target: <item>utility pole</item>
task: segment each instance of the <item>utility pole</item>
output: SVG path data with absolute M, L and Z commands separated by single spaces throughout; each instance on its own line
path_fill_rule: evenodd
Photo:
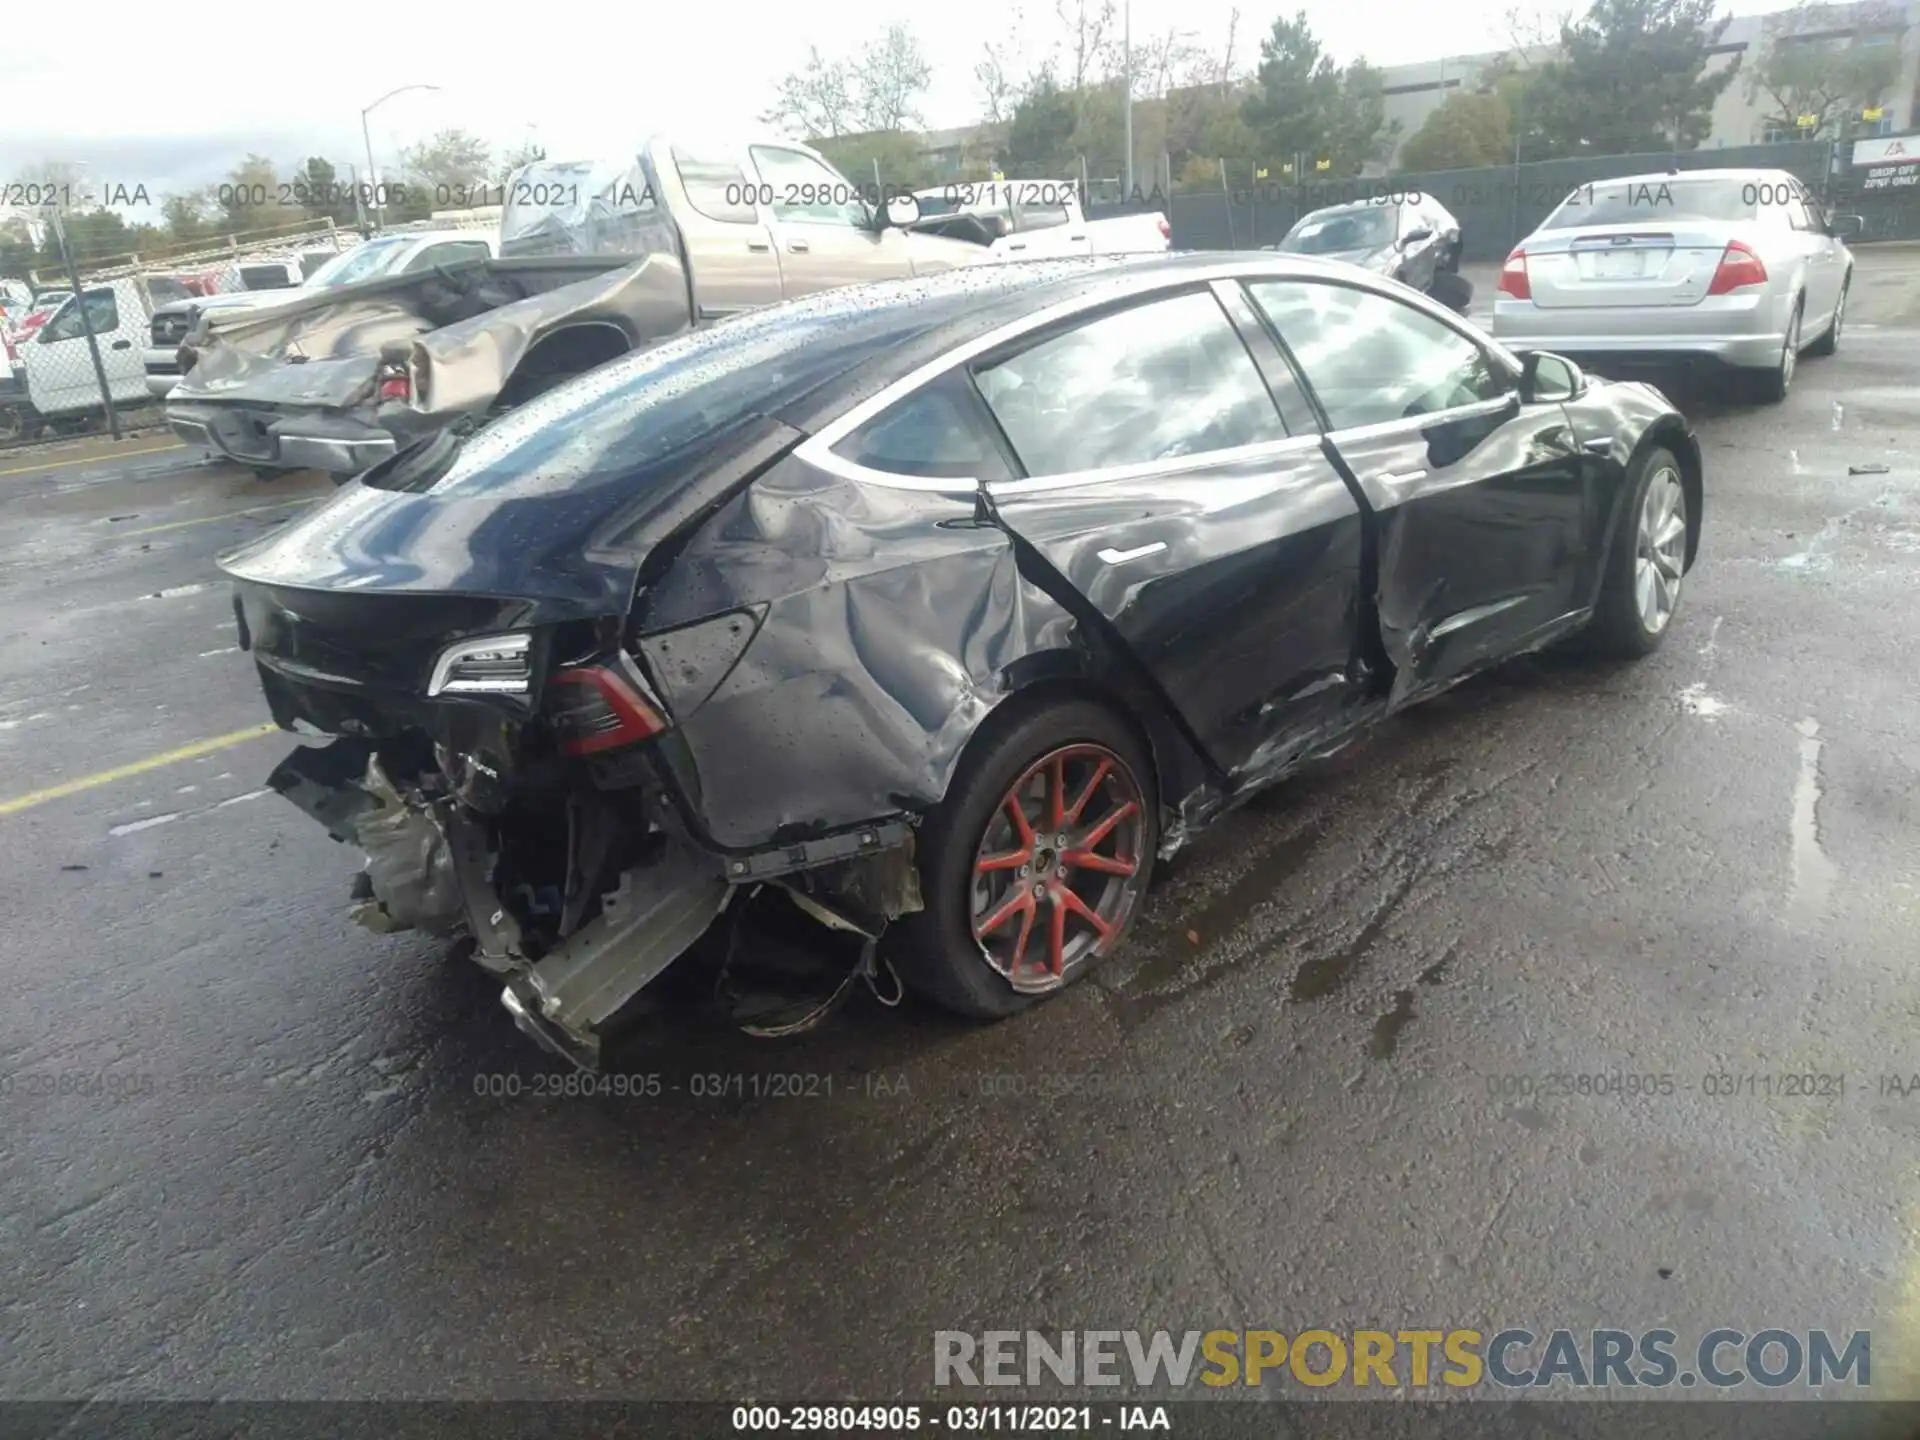
M 372 189 L 372 201 L 378 227 L 384 229 L 384 205 L 373 157 L 370 134 L 369 117 L 372 111 L 389 99 L 402 93 L 414 90 L 438 90 L 439 86 L 428 84 L 410 84 L 391 90 L 361 109 L 363 140 L 368 168 L 369 184 Z
M 1123 131 L 1126 156 L 1125 163 L 1125 198 L 1130 201 L 1134 191 L 1134 162 L 1130 33 L 1130 0 L 1125 0 L 1123 11 L 1123 64 L 1125 95 Z
M 60 211 L 56 209 L 52 214 L 52 224 L 78 313 L 85 336 L 112 438 L 117 441 L 121 438 L 118 421 L 98 342 L 87 304 L 88 297 L 83 291 Z

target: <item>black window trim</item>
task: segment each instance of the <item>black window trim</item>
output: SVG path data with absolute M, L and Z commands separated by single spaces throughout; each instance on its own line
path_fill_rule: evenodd
M 1003 443 L 1016 460 L 1016 479 L 986 483 L 989 495 L 1010 497 L 1046 491 L 1208 469 L 1260 456 L 1281 454 L 1309 443 L 1318 448 L 1319 434 L 1285 435 L 1278 439 L 1182 456 L 1033 477 L 1028 475 L 1013 446 L 1000 430 Z M 1258 361 L 1227 306 L 1219 299 L 1213 279 L 1197 279 L 1160 289 L 1120 297 L 1014 337 L 963 362 L 973 389 L 978 393 L 978 373 L 1068 333 L 1132 309 L 1202 293 L 1212 299 L 1226 324 L 1239 340 L 1283 431 L 1289 428 Z M 979 403 L 992 415 L 983 395 Z M 996 430 L 1000 431 L 998 417 L 992 417 Z
M 1335 441 L 1368 438 L 1491 414 L 1511 408 L 1518 395 L 1518 383 L 1523 372 L 1517 360 L 1458 323 L 1458 318 L 1436 306 L 1431 310 L 1387 291 L 1340 277 L 1260 275 L 1240 279 L 1251 308 L 1281 352 L 1309 402 L 1324 434 Z M 1332 427 L 1327 411 L 1287 342 L 1250 291 L 1253 283 L 1317 284 L 1358 291 L 1385 299 L 1439 322 L 1481 351 L 1498 368 L 1506 372 L 1513 387 L 1501 397 L 1364 426 Z
M 1171 296 L 1221 280 L 1237 283 L 1285 280 L 1340 284 L 1382 295 L 1387 291 L 1361 280 L 1291 273 L 1285 257 L 1275 254 L 1271 270 L 1256 260 L 1229 257 L 1172 281 L 1149 281 L 1118 295 L 1076 296 L 1050 304 L 975 338 L 893 380 L 823 425 L 793 451 L 798 460 L 855 482 L 971 500 L 979 492 L 978 480 L 898 475 L 862 467 L 832 453 L 831 447 L 907 395 L 958 367 L 1015 350 L 1029 340 L 1117 308 Z M 1517 381 L 1522 369 L 1519 359 L 1496 340 L 1466 331 L 1456 316 L 1434 302 L 1392 296 L 1458 331 L 1490 354 Z M 1304 435 L 1252 447 L 1256 451 L 1282 454 L 1320 445 L 1320 435 Z M 1056 484 L 1052 477 L 1003 482 L 1038 488 Z M 1434 415 L 1390 423 L 1431 425 Z M 1457 412 L 1436 412 L 1442 419 L 1455 418 Z

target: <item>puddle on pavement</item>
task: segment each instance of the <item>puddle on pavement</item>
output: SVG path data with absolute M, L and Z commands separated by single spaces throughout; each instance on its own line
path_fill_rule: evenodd
M 1816 921 L 1825 911 L 1836 870 L 1821 843 L 1816 812 L 1822 794 L 1819 765 L 1822 748 L 1818 722 L 1808 717 L 1795 726 L 1799 739 L 1799 769 L 1795 784 L 1790 825 L 1792 860 L 1792 888 L 1788 907 L 1789 919 L 1802 925 Z
M 1415 989 L 1410 987 L 1395 992 L 1393 1009 L 1376 1019 L 1369 1039 L 1368 1052 L 1370 1059 L 1381 1060 L 1389 1058 L 1395 1053 L 1402 1032 L 1415 1015 L 1414 1005 Z M 1418 984 L 1428 986 L 1438 985 L 1455 957 L 1457 946 L 1451 944 L 1439 958 L 1418 975 Z

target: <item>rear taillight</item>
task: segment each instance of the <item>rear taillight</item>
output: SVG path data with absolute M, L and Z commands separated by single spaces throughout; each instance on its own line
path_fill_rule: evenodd
M 1742 242 L 1735 240 L 1727 244 L 1707 292 L 1710 296 L 1726 294 L 1738 289 L 1767 283 L 1768 274 L 1759 256 Z
M 1515 299 L 1531 301 L 1530 281 L 1524 250 L 1516 249 L 1508 258 L 1500 275 L 1497 287 L 1498 291 Z
M 1171 229 L 1169 220 L 1163 216 L 1158 218 L 1158 229 L 1163 239 L 1170 241 L 1171 235 Z
M 411 380 L 403 367 L 393 366 L 383 366 L 378 378 L 377 395 L 381 401 L 395 400 L 405 402 L 412 399 Z
M 575 756 L 591 755 L 640 743 L 665 731 L 668 726 L 660 711 L 639 686 L 616 665 L 567 666 L 553 673 L 545 709 L 561 752 Z

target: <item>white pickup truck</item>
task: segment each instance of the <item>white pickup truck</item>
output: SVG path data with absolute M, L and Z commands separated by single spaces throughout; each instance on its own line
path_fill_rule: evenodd
M 1164 213 L 1141 213 L 1090 221 L 1084 215 L 1078 186 L 1074 182 L 1043 180 L 960 182 L 913 192 L 920 218 L 911 228 L 940 234 L 954 224 L 954 217 L 968 217 L 985 225 L 994 236 L 988 260 L 1007 261 L 1032 258 L 1165 252 L 1170 249 L 1171 226 Z

